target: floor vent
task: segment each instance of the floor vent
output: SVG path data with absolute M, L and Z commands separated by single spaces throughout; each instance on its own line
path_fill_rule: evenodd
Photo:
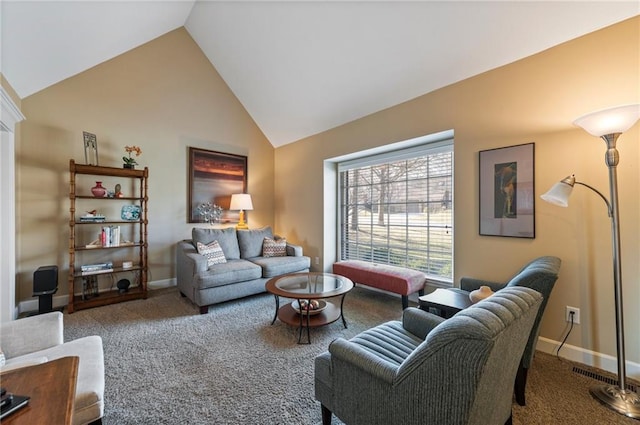
M 573 372 L 586 376 L 611 385 L 618 385 L 618 380 L 608 377 L 606 377 L 600 374 L 574 366 L 573 368 Z M 628 383 L 626 385 L 628 390 L 635 392 L 638 392 L 638 386 Z

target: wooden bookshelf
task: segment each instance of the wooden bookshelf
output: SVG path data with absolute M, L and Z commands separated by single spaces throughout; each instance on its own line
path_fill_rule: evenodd
M 148 210 L 148 167 L 140 170 L 77 164 L 70 159 L 69 198 L 70 202 L 69 239 L 69 291 L 68 312 L 72 313 L 77 310 L 101 306 L 136 299 L 147 298 L 148 265 L 147 260 L 148 244 L 147 240 Z M 114 206 L 134 203 L 140 207 L 140 218 L 135 220 L 106 219 L 102 221 L 81 221 L 76 212 L 89 201 L 110 203 Z M 82 182 L 84 189 L 78 190 L 78 180 L 81 175 L 111 177 L 129 179 L 133 182 L 132 186 L 136 188 L 132 196 L 118 197 L 96 197 L 91 195 L 87 185 L 92 181 L 86 178 Z M 98 229 L 105 226 L 132 226 L 136 240 L 124 242 L 114 246 L 89 245 L 91 241 L 78 238 L 79 229 L 91 229 L 90 225 Z M 90 252 L 100 252 L 102 260 L 113 257 L 118 250 L 131 250 L 136 259 L 132 267 L 125 268 L 117 264 L 108 271 L 82 275 L 81 264 L 91 263 Z M 104 277 L 103 289 L 90 294 L 86 293 L 87 276 Z M 116 287 L 115 281 L 126 276 L 132 278 L 132 285 L 127 292 L 120 293 Z

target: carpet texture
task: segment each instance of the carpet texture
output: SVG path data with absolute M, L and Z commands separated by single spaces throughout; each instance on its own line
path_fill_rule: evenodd
M 386 321 L 401 319 L 401 304 L 399 298 L 357 287 L 345 298 L 345 314 L 349 328 L 345 330 L 340 321 L 311 331 L 312 345 L 298 345 L 296 329 L 280 322 L 270 325 L 275 307 L 273 295 L 263 294 L 211 307 L 208 315 L 199 315 L 196 307 L 180 295 L 176 288 L 151 291 L 148 300 L 137 300 L 64 315 L 65 341 L 88 335 L 101 335 L 104 345 L 106 378 L 104 425 L 146 424 L 321 424 L 320 406 L 313 397 L 313 360 L 336 337 L 349 338 L 364 330 Z M 527 407 L 514 406 L 514 424 L 638 424 L 603 407 L 589 396 L 587 389 L 595 380 L 571 372 L 572 364 L 538 352 L 528 378 Z M 334 417 L 334 424 L 342 423 Z

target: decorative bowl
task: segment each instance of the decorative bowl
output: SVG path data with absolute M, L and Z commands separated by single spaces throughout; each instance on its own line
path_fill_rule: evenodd
M 294 300 L 291 304 L 292 308 L 299 314 L 307 314 L 312 315 L 316 315 L 322 312 L 327 306 L 327 302 L 324 300 L 317 300 L 320 306 L 316 309 L 304 310 L 304 311 L 300 309 L 300 304 L 299 306 L 298 300 Z

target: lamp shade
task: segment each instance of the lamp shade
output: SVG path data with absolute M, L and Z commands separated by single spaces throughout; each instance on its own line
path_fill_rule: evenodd
M 547 202 L 558 206 L 567 207 L 568 205 L 568 200 L 572 192 L 575 181 L 575 177 L 572 175 L 565 178 L 559 182 L 553 185 L 545 194 L 541 195 L 541 198 Z
M 582 128 L 593 136 L 599 137 L 610 134 L 623 133 L 634 125 L 640 118 L 640 104 L 634 104 L 630 105 L 620 106 L 594 112 L 581 116 L 574 121 L 574 124 Z
M 232 194 L 231 199 L 230 206 L 229 210 L 253 210 L 253 207 L 251 197 L 249 194 Z

